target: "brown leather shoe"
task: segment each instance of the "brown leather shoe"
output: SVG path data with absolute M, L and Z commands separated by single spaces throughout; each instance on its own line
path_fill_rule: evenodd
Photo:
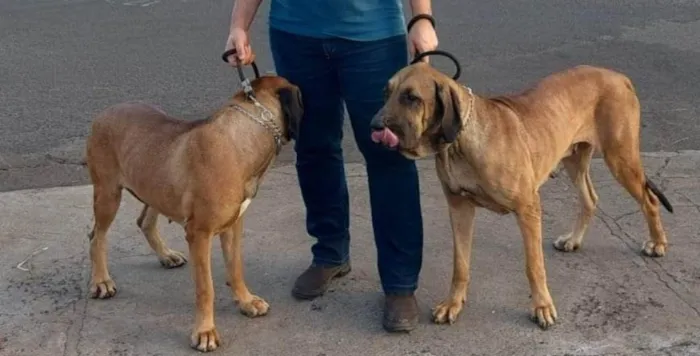
M 330 267 L 316 266 L 318 265 L 313 264 L 298 277 L 293 288 L 292 293 L 293 296 L 298 299 L 309 300 L 324 294 L 328 288 L 332 279 L 341 277 L 346 275 L 352 270 L 349 262 L 338 266 Z
M 419 320 L 419 312 L 417 302 L 415 297 L 412 293 L 411 295 L 388 295 L 385 297 L 385 301 L 383 321 L 383 327 L 390 332 L 408 332 L 414 329 Z

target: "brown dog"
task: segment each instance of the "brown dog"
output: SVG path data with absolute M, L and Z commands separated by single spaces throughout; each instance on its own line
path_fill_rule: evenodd
M 137 222 L 162 265 L 168 268 L 181 266 L 187 262 L 184 255 L 167 247 L 157 231 L 157 220 L 160 214 L 180 224 L 185 228 L 196 291 L 196 317 L 190 345 L 200 351 L 212 351 L 220 345 L 214 321 L 214 292 L 210 266 L 212 237 L 219 234 L 233 297 L 242 313 L 251 317 L 267 314 L 269 306 L 264 300 L 250 293 L 245 283 L 242 269 L 241 242 L 243 215 L 282 145 L 294 138 L 303 112 L 300 89 L 281 77 L 265 76 L 251 82 L 257 99 L 252 102 L 241 92 L 209 118 L 191 122 L 176 119 L 153 107 L 138 103 L 119 104 L 106 109 L 94 120 L 86 148 L 87 164 L 94 190 L 94 228 L 89 235 L 92 276 L 90 291 L 93 298 L 105 299 L 115 295 L 117 289 L 107 270 L 107 231 L 120 205 L 122 189 L 126 189 L 145 205 Z
M 640 205 L 648 224 L 651 239 L 644 244 L 642 251 L 648 256 L 663 256 L 667 249 L 667 241 L 660 218 L 659 201 L 672 213 L 672 208 L 666 198 L 646 176 L 643 170 L 639 149 L 640 105 L 630 80 L 624 75 L 610 70 L 588 66 L 581 66 L 546 77 L 535 86 L 518 95 L 482 98 L 425 63 L 420 63 L 403 68 L 389 80 L 386 89 L 386 103 L 372 122 L 374 140 L 399 151 L 408 158 L 416 159 L 435 154 L 436 169 L 448 203 L 454 242 L 454 269 L 449 297 L 432 311 L 436 323 L 453 323 L 462 309 L 467 296 L 475 207 L 482 207 L 500 214 L 515 213 L 524 241 L 526 256 L 526 271 L 532 295 L 531 314 L 541 327 L 546 328 L 555 322 L 557 313 L 547 286 L 541 234 L 541 210 L 539 188 L 561 162 L 579 192 L 580 212 L 571 232 L 557 239 L 553 244 L 558 250 L 570 252 L 579 248 L 598 201 L 589 173 L 589 165 L 595 149 L 600 150 L 610 171 Z

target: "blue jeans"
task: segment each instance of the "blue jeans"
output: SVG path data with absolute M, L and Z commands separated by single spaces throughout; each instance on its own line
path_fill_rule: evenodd
M 405 35 L 376 41 L 360 42 L 337 38 L 323 39 L 300 36 L 271 28 L 269 33 L 271 50 L 277 73 L 300 87 L 303 99 L 304 113 L 294 147 L 297 155 L 296 167 L 302 195 L 306 208 L 306 225 L 308 233 L 318 240 L 312 247 L 313 263 L 323 266 L 335 266 L 349 261 L 349 200 L 341 144 L 343 134 L 344 104 L 347 108 L 355 139 L 366 163 L 373 228 L 377 253 L 379 274 L 385 294 L 405 294 L 415 291 L 422 262 L 423 234 L 418 174 L 414 162 L 371 141 L 370 121 L 383 104 L 383 89 L 390 76 L 408 64 L 407 46 Z

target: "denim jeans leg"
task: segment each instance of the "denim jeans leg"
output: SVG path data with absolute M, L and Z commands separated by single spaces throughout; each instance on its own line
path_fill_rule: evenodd
M 306 207 L 306 225 L 308 233 L 318 240 L 312 247 L 313 263 L 324 266 L 333 266 L 346 262 L 349 257 L 349 201 L 341 146 L 344 112 L 336 73 L 324 49 L 323 40 L 288 33 L 270 28 L 270 46 L 277 74 L 286 78 L 295 85 L 299 86 L 302 93 L 304 108 L 304 116 L 301 121 L 298 137 L 294 147 L 297 155 L 296 168 L 303 200 Z
M 418 173 L 414 162 L 371 141 L 370 121 L 383 104 L 383 89 L 390 77 L 407 64 L 406 40 L 403 35 L 386 39 L 369 42 L 360 42 L 337 40 L 336 54 L 342 93 L 346 103 L 353 128 L 355 140 L 365 159 L 368 179 L 372 220 L 377 250 L 379 272 L 384 292 L 388 294 L 405 294 L 414 292 L 417 287 L 422 261 L 423 235 Z

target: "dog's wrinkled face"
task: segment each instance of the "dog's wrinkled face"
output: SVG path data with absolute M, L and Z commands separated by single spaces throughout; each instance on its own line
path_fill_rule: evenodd
M 267 92 L 272 95 L 274 95 L 279 102 L 283 122 L 281 123 L 283 127 L 285 139 L 289 141 L 296 138 L 298 133 L 300 123 L 302 119 L 304 110 L 301 91 L 297 86 L 291 83 L 283 77 L 272 74 L 263 76 L 251 82 L 254 92 L 258 93 Z
M 374 117 L 371 123 L 372 134 L 372 140 L 391 149 L 395 149 L 408 158 L 413 159 L 418 159 L 435 153 L 454 141 L 462 126 L 462 93 L 452 79 L 425 63 L 420 63 L 403 68 L 389 80 L 385 89 L 385 104 Z

